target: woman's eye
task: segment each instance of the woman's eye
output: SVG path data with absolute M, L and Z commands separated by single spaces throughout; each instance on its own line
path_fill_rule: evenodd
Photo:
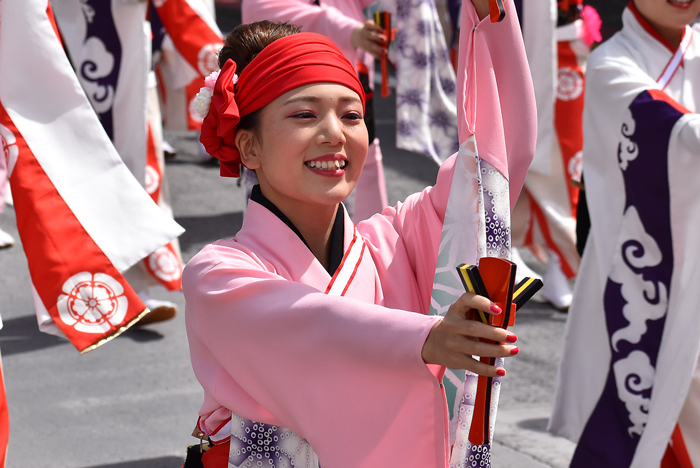
M 303 119 L 307 119 L 315 117 L 311 112 L 300 112 L 298 113 L 293 115 L 292 117 L 295 118 Z
M 356 112 L 350 112 L 343 117 L 350 120 L 362 120 L 363 118 L 363 116 Z

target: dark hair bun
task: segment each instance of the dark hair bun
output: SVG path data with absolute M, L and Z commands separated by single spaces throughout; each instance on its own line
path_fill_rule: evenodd
M 219 54 L 219 67 L 222 68 L 228 59 L 232 59 L 236 64 L 236 71 L 239 75 L 248 64 L 266 47 L 278 39 L 301 32 L 299 27 L 286 23 L 271 22 L 267 20 L 253 23 L 240 25 L 233 29 L 227 36 L 224 41 L 224 45 Z

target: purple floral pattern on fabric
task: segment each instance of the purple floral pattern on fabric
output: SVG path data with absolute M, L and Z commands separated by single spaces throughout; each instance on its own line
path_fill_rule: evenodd
M 478 258 L 486 256 L 510 259 L 511 234 L 510 229 L 510 192 L 508 180 L 490 164 L 476 156 L 476 162 L 480 198 L 479 209 L 482 214 L 483 231 L 478 246 Z M 469 468 L 474 467 L 487 468 L 491 467 L 491 444 L 476 446 L 467 441 L 475 402 L 478 377 L 474 374 L 466 373 L 459 417 L 455 431 L 454 447 L 449 464 L 449 468 Z M 490 428 L 491 438 L 494 434 L 502 377 L 495 377 L 492 382 L 491 395 Z M 496 360 L 496 366 L 504 368 L 504 360 L 500 358 Z
M 434 159 L 439 164 L 459 149 L 457 127 L 456 94 L 456 80 L 438 14 L 433 0 L 397 0 L 396 9 L 397 36 L 395 41 L 396 47 L 397 85 L 397 147 L 424 154 Z M 404 122 L 412 122 L 413 126 L 407 127 Z
M 459 146 L 442 232 L 431 297 L 430 314 L 444 316 L 450 305 L 465 291 L 454 266 L 461 263 L 475 263 L 481 258 L 487 256 L 510 258 L 510 190 L 508 180 L 490 164 L 479 158 L 475 136 L 471 135 Z M 461 370 L 447 368 L 443 380 L 448 412 L 449 443 L 451 447 L 450 468 L 490 467 L 490 444 L 474 447 L 468 439 L 476 396 L 478 376 Z M 494 378 L 491 390 L 491 410 L 489 416 L 490 429 L 493 436 L 502 378 Z M 497 359 L 496 366 L 503 367 L 503 359 Z
M 274 468 L 320 468 L 318 458 L 307 441 L 290 430 L 280 427 L 248 420 L 233 414 L 228 468 L 251 468 L 255 467 Z

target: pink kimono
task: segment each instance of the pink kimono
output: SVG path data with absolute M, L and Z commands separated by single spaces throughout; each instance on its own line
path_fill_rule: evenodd
M 199 427 L 211 434 L 234 413 L 247 419 L 288 428 L 308 440 L 324 467 L 445 466 L 445 409 L 441 384 L 420 357 L 424 341 L 439 317 L 427 316 L 438 247 L 454 163 L 453 157 L 440 170 L 437 184 L 357 226 L 361 253 L 352 257 L 350 246 L 356 231 L 349 217 L 345 219 L 345 258 L 335 277 L 351 266 L 348 287 L 338 292 L 344 298 L 325 293 L 332 278 L 296 234 L 267 209 L 251 200 L 241 229 L 235 239 L 219 241 L 204 248 L 186 267 L 183 284 L 187 303 L 187 326 L 194 372 L 206 391 Z
M 420 353 L 429 332 L 440 316 L 428 316 L 439 247 L 455 165 L 454 155 L 442 165 L 435 185 L 409 197 L 403 202 L 355 226 L 345 216 L 343 261 L 332 278 L 298 236 L 270 210 L 251 200 L 237 237 L 208 245 L 188 263 L 183 276 L 187 326 L 193 369 L 206 394 L 198 426 L 218 444 L 231 440 L 229 466 L 243 466 L 252 446 L 280 461 L 275 466 L 350 468 L 406 467 L 445 468 L 449 454 L 447 411 L 441 380 L 443 367 L 425 365 Z M 478 40 L 463 50 L 470 74 L 481 67 L 465 90 L 472 95 L 479 83 L 479 96 L 507 96 L 508 89 L 500 89 L 491 72 L 524 62 L 523 48 L 508 46 L 521 40 L 514 16 L 509 27 L 478 20 L 469 1 L 462 31 L 479 30 Z M 512 116 L 510 107 L 523 101 L 517 96 L 499 108 L 479 108 L 484 135 L 495 135 Z M 504 161 L 516 186 L 510 189 L 518 192 L 529 161 Z M 487 155 L 497 154 L 499 142 L 483 140 Z M 533 114 L 528 106 L 524 119 Z

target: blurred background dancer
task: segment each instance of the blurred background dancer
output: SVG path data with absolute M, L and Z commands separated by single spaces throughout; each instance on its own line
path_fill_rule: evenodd
M 2 144 L 0 145 L 7 154 L 0 155 L 0 213 L 3 212 L 6 201 L 6 195 L 9 191 L 7 180 L 7 165 L 10 160 L 12 150 L 11 145 L 14 141 L 7 141 L 15 138 L 7 132 L 4 132 L 2 127 L 0 127 L 0 141 Z M 0 227 L 0 249 L 10 247 L 14 244 L 14 238 Z
M 519 248 L 528 247 L 538 260 L 546 265 L 542 297 L 560 310 L 567 310 L 571 303 L 572 293 L 568 282 L 575 277 L 580 260 L 576 247 L 576 213 L 579 191 L 571 181 L 580 182 L 583 141 L 582 115 L 585 84 L 585 64 L 592 45 L 600 40 L 600 19 L 592 7 L 582 5 L 581 0 L 540 1 L 524 0 L 522 4 L 522 18 L 525 43 L 538 102 L 538 139 L 536 156 L 529 170 L 524 189 L 513 213 L 513 245 Z M 512 255 L 518 266 L 519 276 L 537 276 L 523 261 L 515 247 Z
M 216 55 L 220 47 L 221 35 L 210 11 L 202 0 L 171 0 L 166 2 L 83 0 L 56 0 L 52 3 L 65 46 L 81 84 L 106 131 L 126 165 L 156 203 L 172 217 L 172 212 L 165 171 L 163 144 L 163 122 L 157 90 L 157 81 L 154 66 L 159 63 L 164 42 L 170 43 L 172 60 L 177 63 L 160 74 L 171 87 L 171 92 L 162 94 L 166 103 L 170 97 L 169 114 L 190 121 L 192 112 L 186 112 L 191 106 L 187 100 L 187 93 L 203 85 L 204 77 L 217 69 Z M 151 288 L 161 286 L 170 291 L 181 290 L 182 261 L 178 241 L 174 240 L 156 251 L 125 273 L 125 277 L 138 293 L 151 312 L 140 324 L 171 319 L 177 313 L 177 306 L 172 302 L 155 299 L 150 296 Z M 188 128 L 196 130 L 202 122 L 191 121 Z M 179 86 L 183 79 L 186 85 Z

